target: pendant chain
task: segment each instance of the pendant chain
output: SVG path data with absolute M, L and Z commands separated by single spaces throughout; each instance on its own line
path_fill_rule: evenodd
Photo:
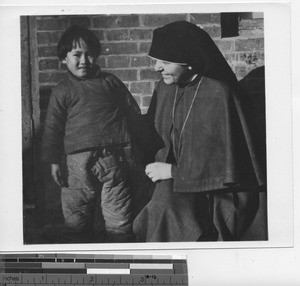
M 199 82 L 193 97 L 192 101 L 185 119 L 181 130 L 180 133 L 178 142 L 180 143 L 182 135 L 186 125 L 187 121 L 189 117 L 195 100 L 200 86 L 202 82 L 203 77 L 202 76 Z M 174 131 L 175 117 L 175 109 L 177 100 L 178 92 L 179 89 L 177 84 L 173 106 L 172 115 L 173 135 L 172 133 L 173 145 L 175 148 L 175 135 Z

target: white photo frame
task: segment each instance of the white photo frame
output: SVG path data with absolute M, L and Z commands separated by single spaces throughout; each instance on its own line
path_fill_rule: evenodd
M 291 59 L 290 6 L 288 2 L 278 3 L 214 3 L 168 4 L 110 5 L 100 5 L 93 3 L 84 6 L 80 3 L 48 6 L 39 4 L 24 6 L 19 5 L 11 6 L 2 6 L 0 10 L 0 23 L 4 28 L 0 35 L 2 44 L 3 67 L 7 68 L 1 72 L 0 84 L 1 104 L 0 120 L 1 124 L 1 176 L 0 227 L 1 231 L 0 244 L 0 251 L 27 251 L 96 250 L 137 250 L 154 249 L 158 250 L 177 249 L 222 249 L 240 249 L 246 253 L 249 249 L 287 247 L 294 247 L 294 233 L 293 218 L 294 212 L 292 166 L 293 157 L 292 150 L 292 110 Z M 20 15 L 86 14 L 118 14 L 121 10 L 122 14 L 139 13 L 160 13 L 164 11 L 175 13 L 202 12 L 239 12 L 244 11 L 263 12 L 265 25 L 265 51 L 267 118 L 268 197 L 269 241 L 247 242 L 170 243 L 114 245 L 81 244 L 71 245 L 23 245 L 22 207 L 22 190 L 21 103 L 20 99 L 21 89 L 20 66 L 20 38 L 19 19 Z

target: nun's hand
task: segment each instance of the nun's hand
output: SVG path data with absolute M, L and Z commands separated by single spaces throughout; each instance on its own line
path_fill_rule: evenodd
M 148 177 L 154 182 L 155 182 L 159 180 L 164 180 L 172 178 L 171 174 L 171 170 L 172 164 L 165 163 L 161 162 L 156 162 L 154 163 L 148 164 L 145 169 L 145 172 Z

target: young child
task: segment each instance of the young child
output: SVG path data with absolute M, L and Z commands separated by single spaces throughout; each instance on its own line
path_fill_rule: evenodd
M 89 30 L 78 26 L 71 26 L 62 35 L 57 46 L 57 54 L 62 63 L 66 64 L 68 71 L 68 78 L 60 83 L 52 90 L 47 113 L 43 138 L 42 158 L 51 164 L 51 173 L 54 180 L 62 189 L 61 194 L 62 207 L 66 228 L 75 233 L 87 234 L 93 232 L 93 224 L 100 218 L 95 217 L 96 195 L 101 192 L 101 209 L 105 224 L 107 241 L 112 242 L 127 240 L 132 234 L 132 225 L 133 215 L 132 196 L 128 178 L 128 161 L 131 157 L 131 140 L 129 131 L 131 123 L 139 119 L 140 110 L 136 102 L 124 84 L 114 75 L 102 72 L 96 62 L 101 50 L 99 39 Z M 62 177 L 61 159 L 64 151 L 67 156 L 68 179 L 66 183 Z

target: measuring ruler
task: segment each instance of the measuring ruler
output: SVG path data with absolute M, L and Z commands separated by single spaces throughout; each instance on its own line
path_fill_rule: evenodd
M 84 254 L 52 253 L 26 254 L 8 254 L 0 255 L 0 286 L 56 286 L 60 285 L 69 286 L 79 286 L 114 285 L 118 286 L 127 285 L 166 285 L 188 286 L 188 281 L 187 264 L 186 257 L 181 255 L 113 255 L 109 254 L 103 255 Z

